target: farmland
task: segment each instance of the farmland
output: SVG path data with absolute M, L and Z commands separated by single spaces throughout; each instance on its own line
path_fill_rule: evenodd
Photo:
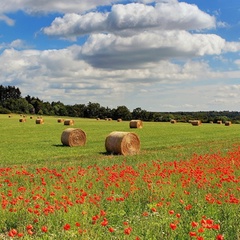
M 0 115 L 1 140 L 0 145 L 0 181 L 1 203 L 0 236 L 7 239 L 11 237 L 27 239 L 183 239 L 240 239 L 239 218 L 239 212 L 240 190 L 239 186 L 240 150 L 240 125 L 236 124 L 229 126 L 214 124 L 203 124 L 199 126 L 192 126 L 188 123 L 163 123 L 143 122 L 143 129 L 130 129 L 127 120 L 123 122 L 75 118 L 73 128 L 79 128 L 85 131 L 87 136 L 87 142 L 85 146 L 79 147 L 69 147 L 63 146 L 60 139 L 62 133 L 68 126 L 58 123 L 56 117 L 44 117 L 44 124 L 35 124 L 35 120 L 27 116 L 27 121 L 20 124 L 18 115 Z M 141 149 L 140 154 L 132 156 L 118 156 L 106 154 L 104 143 L 107 135 L 113 131 L 130 131 L 136 133 L 141 141 Z

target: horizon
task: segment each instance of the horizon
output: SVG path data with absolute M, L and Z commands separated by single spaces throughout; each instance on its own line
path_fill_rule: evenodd
M 0 0 L 0 24 L 1 28 L 0 55 L 0 69 L 1 73 L 0 84 L 18 87 L 23 95 L 37 97 L 45 102 L 59 101 L 67 105 L 95 103 L 111 108 L 123 105 L 132 110 L 139 107 L 150 112 L 191 112 L 222 111 L 239 112 L 240 68 L 240 4 L 238 0 L 233 0 L 231 4 L 219 1 L 207 2 L 196 0 L 179 1 L 175 0 L 159 0 L 155 1 L 147 0 L 127 1 L 105 0 L 101 1 L 101 6 L 97 0 L 89 1 L 71 0 L 67 2 L 60 0 L 56 2 L 35 1 L 31 0 L 26 2 L 9 0 L 7 4 Z

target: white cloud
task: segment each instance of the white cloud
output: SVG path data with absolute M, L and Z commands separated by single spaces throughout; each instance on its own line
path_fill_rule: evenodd
M 114 68 L 118 69 L 125 68 L 135 68 L 149 62 L 154 62 L 166 59 L 189 59 L 193 57 L 208 55 L 221 54 L 225 48 L 225 40 L 218 36 L 213 34 L 206 35 L 204 34 L 191 34 L 185 31 L 162 31 L 160 32 L 156 31 L 146 32 L 146 31 L 130 37 L 123 37 L 110 34 L 92 34 L 82 48 L 79 54 L 79 58 L 83 59 L 95 67 L 106 68 Z
M 97 33 L 105 32 L 124 35 L 135 34 L 135 32 L 152 29 L 165 30 L 198 30 L 211 28 L 215 28 L 215 18 L 203 12 L 197 8 L 197 6 L 181 2 L 176 2 L 172 3 L 159 3 L 154 6 L 150 6 L 138 3 L 127 4 L 125 5 L 119 4 L 113 6 L 110 13 L 105 13 L 105 14 L 97 12 L 95 13 L 91 12 L 84 15 L 79 15 L 75 13 L 67 14 L 61 18 L 59 17 L 54 20 L 50 26 L 43 29 L 43 32 L 48 35 L 66 38 L 72 37 L 71 38 L 87 34 L 99 32 Z

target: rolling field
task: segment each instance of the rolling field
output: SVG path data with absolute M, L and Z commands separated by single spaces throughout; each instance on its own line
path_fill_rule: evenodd
M 25 239 L 142 239 L 150 240 L 187 239 L 223 239 L 236 240 L 240 239 L 239 216 L 240 190 L 239 186 L 240 178 L 240 124 L 228 126 L 216 124 L 203 124 L 199 126 L 193 126 L 188 123 L 163 123 L 143 122 L 143 129 L 130 129 L 128 120 L 123 122 L 73 118 L 75 122 L 74 126 L 66 126 L 62 123 L 57 123 L 57 117 L 44 117 L 44 124 L 35 124 L 36 116 L 32 119 L 26 115 L 27 121 L 23 123 L 19 122 L 20 115 L 14 115 L 10 118 L 6 115 L 0 115 L 0 190 L 1 196 L 0 217 L 0 239 L 20 238 Z M 135 132 L 139 137 L 141 142 L 141 149 L 140 154 L 132 156 L 119 156 L 106 154 L 105 145 L 105 138 L 113 131 Z M 82 147 L 71 147 L 63 146 L 61 142 L 61 134 L 68 127 L 80 128 L 86 132 L 88 142 Z

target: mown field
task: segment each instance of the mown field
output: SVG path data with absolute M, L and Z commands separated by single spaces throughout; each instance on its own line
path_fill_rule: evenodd
M 203 124 L 199 126 L 193 126 L 188 123 L 176 123 L 178 124 L 145 122 L 142 129 L 130 129 L 128 120 L 121 122 L 90 119 L 74 119 L 75 123 L 73 127 L 83 129 L 87 135 L 87 144 L 82 147 L 66 147 L 61 144 L 61 133 L 69 127 L 57 122 L 58 117 L 44 117 L 44 124 L 35 124 L 36 116 L 32 119 L 26 115 L 27 121 L 23 123 L 19 122 L 20 115 L 14 115 L 10 118 L 6 115 L 0 115 L 0 202 L 0 239 L 20 238 L 25 239 L 154 239 L 225 239 L 234 240 L 240 239 L 239 214 L 240 189 L 239 185 L 240 177 L 240 125 L 236 124 L 229 126 L 214 124 Z M 105 138 L 113 131 L 121 131 L 134 132 L 139 136 L 141 143 L 141 149 L 140 154 L 132 156 L 117 156 L 107 154 L 105 148 Z

